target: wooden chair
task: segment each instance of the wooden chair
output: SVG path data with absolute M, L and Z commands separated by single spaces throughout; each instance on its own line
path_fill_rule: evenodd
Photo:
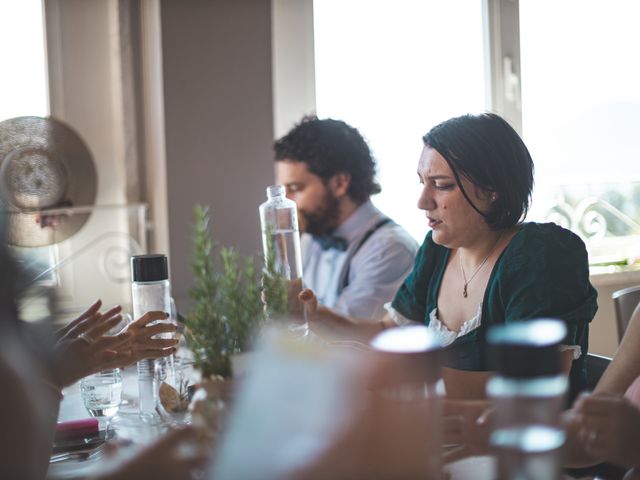
M 618 336 L 620 342 L 622 338 L 633 313 L 640 302 L 640 285 L 638 286 L 630 287 L 616 291 L 611 295 L 614 302 L 617 326 Z

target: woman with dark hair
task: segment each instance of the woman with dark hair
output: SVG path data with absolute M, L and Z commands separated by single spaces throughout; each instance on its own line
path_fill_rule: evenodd
M 522 223 L 529 208 L 533 182 L 533 162 L 525 145 L 513 128 L 498 115 L 486 113 L 453 118 L 436 126 L 424 136 L 424 148 L 418 164 L 418 176 L 423 187 L 417 206 L 425 212 L 430 229 L 417 255 L 413 270 L 397 293 L 385 317 L 377 325 L 338 315 L 319 305 L 312 291 L 305 290 L 300 295 L 313 331 L 324 334 L 368 339 L 382 329 L 410 322 L 424 323 L 439 332 L 449 352 L 445 380 L 448 396 L 455 398 L 475 398 L 484 396 L 484 384 L 491 372 L 486 357 L 486 331 L 491 325 L 543 317 L 560 318 L 568 327 L 565 357 L 572 399 L 585 385 L 584 359 L 588 349 L 588 325 L 597 310 L 596 293 L 589 281 L 587 253 L 584 244 L 575 234 L 554 224 Z

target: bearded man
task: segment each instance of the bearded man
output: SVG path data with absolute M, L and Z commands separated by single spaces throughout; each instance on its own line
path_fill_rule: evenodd
M 369 197 L 382 191 L 375 179 L 376 166 L 368 145 L 358 131 L 342 121 L 309 116 L 304 118 L 288 133 L 274 144 L 277 183 L 285 186 L 288 198 L 297 203 L 301 234 L 303 277 L 306 287 L 313 290 L 322 304 L 343 314 L 376 320 L 383 316 L 385 303 L 390 302 L 404 279 L 411 271 L 418 246 L 415 240 L 402 228 L 378 210 Z

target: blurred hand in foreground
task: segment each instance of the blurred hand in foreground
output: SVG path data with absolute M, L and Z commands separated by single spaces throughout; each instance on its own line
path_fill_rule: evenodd
M 597 395 L 586 395 L 579 398 L 574 405 L 577 420 L 580 425 L 578 432 L 578 438 L 588 454 L 597 461 L 612 463 L 618 465 L 640 467 L 640 452 L 637 447 L 640 443 L 640 409 L 623 396 L 608 394 L 599 394 Z
M 99 311 L 102 303 L 99 299 L 84 312 L 66 326 L 56 332 L 57 341 L 55 351 L 55 359 L 52 366 L 53 379 L 60 388 L 70 385 L 84 377 L 102 370 L 119 367 L 124 367 L 144 358 L 156 358 L 169 355 L 174 352 L 178 340 L 172 339 L 152 338 L 159 333 L 175 333 L 176 326 L 168 322 L 149 326 L 150 322 L 168 319 L 168 314 L 164 312 L 149 312 L 114 335 L 107 334 L 122 321 L 121 306 L 116 306 L 103 313 Z
M 443 445 L 445 449 L 443 456 L 444 462 L 448 463 L 472 456 L 486 455 L 490 452 L 489 438 L 494 408 L 490 402 L 485 400 L 446 400 L 444 404 L 443 439 Z

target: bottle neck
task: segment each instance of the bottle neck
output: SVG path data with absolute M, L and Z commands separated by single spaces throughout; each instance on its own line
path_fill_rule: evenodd
M 267 198 L 270 200 L 276 198 L 284 198 L 286 193 L 284 185 L 273 185 L 268 187 L 267 187 L 266 191 L 267 195 Z

